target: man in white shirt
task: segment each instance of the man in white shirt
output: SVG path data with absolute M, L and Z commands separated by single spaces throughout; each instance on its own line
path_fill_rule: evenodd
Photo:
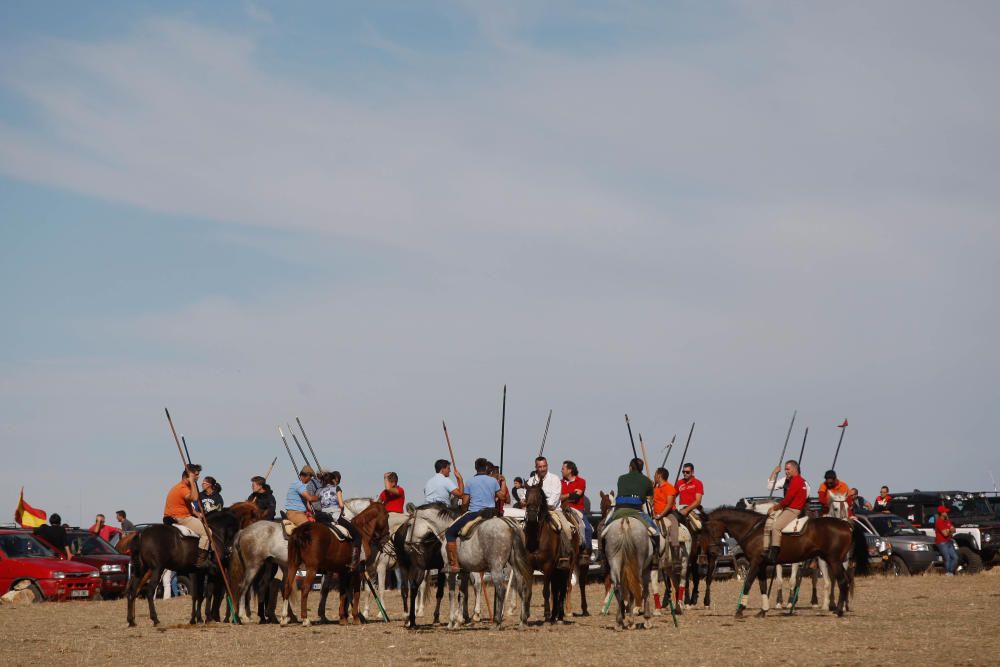
M 549 474 L 547 458 L 540 456 L 535 459 L 535 470 L 527 482 L 526 486 L 533 486 L 540 485 L 551 513 L 555 515 L 559 521 L 562 528 L 560 532 L 560 550 L 559 567 L 569 567 L 572 559 L 576 553 L 580 538 L 577 528 L 577 523 L 569 519 L 561 510 L 562 480 L 558 475 Z

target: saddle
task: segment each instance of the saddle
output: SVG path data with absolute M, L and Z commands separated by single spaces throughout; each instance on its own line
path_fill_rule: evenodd
M 809 516 L 800 516 L 792 522 L 782 529 L 782 534 L 797 534 L 802 532 L 809 519 Z
M 339 524 L 321 524 L 328 528 L 338 540 L 342 542 L 351 540 L 351 536 L 348 530 Z
M 187 537 L 199 538 L 200 536 L 196 532 L 189 528 L 179 523 L 175 523 L 171 524 L 174 528 L 180 532 L 182 536 Z
M 459 533 L 459 538 L 464 539 L 468 539 L 471 535 L 476 527 L 485 520 L 482 516 L 478 516 L 473 519 L 462 528 Z

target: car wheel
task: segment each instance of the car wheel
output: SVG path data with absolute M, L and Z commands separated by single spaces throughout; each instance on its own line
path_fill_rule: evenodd
M 966 574 L 976 574 L 982 572 L 984 568 L 982 558 L 975 551 L 968 547 L 958 547 L 959 566 Z
M 734 562 L 734 572 L 737 579 L 741 581 L 745 580 L 749 573 L 750 562 L 744 557 L 739 557 Z
M 910 571 L 904 560 L 899 555 L 893 555 L 890 559 L 888 565 L 888 574 L 895 576 L 910 576 Z
M 32 595 L 35 603 L 44 601 L 44 596 L 36 584 L 30 581 L 25 580 L 17 583 L 11 587 L 11 590 L 15 591 L 28 590 Z
M 178 596 L 185 596 L 190 594 L 190 581 L 187 576 L 178 576 L 177 580 Z

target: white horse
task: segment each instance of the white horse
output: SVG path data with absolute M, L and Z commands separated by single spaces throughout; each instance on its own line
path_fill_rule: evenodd
M 613 591 L 618 601 L 618 607 L 615 630 L 623 630 L 627 623 L 630 628 L 640 612 L 643 617 L 642 627 L 649 628 L 653 624 L 650 601 L 650 573 L 654 557 L 647 527 L 643 521 L 634 518 L 624 517 L 613 521 L 605 528 L 601 539 L 611 578 Z

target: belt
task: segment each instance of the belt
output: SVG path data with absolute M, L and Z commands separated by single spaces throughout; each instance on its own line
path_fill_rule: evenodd
M 642 500 L 639 496 L 629 495 L 627 496 L 616 496 L 615 501 L 616 504 L 638 505 L 642 506 Z

